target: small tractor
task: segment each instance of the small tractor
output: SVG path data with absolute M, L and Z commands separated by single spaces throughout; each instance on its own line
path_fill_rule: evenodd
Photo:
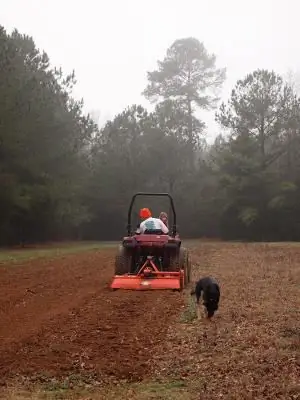
M 115 275 L 110 286 L 113 290 L 119 289 L 140 290 L 169 289 L 181 291 L 190 281 L 191 265 L 187 248 L 181 247 L 181 240 L 177 232 L 176 221 L 176 214 L 173 199 L 168 193 L 136 193 L 132 198 L 129 208 L 128 213 L 127 236 L 123 238 L 122 244 L 119 247 L 118 253 L 115 260 Z M 132 230 L 132 211 L 135 200 L 138 196 L 152 196 L 165 197 L 169 198 L 173 217 L 173 225 L 168 235 L 159 230 L 145 231 L 142 235 Z

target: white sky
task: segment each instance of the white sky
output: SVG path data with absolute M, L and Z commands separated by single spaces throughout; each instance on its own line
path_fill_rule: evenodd
M 279 73 L 284 74 L 290 69 L 300 72 L 300 59 L 299 22 L 300 2 L 296 0 L 255 0 L 248 1 L 228 0 L 205 1 L 201 0 L 151 0 L 84 0 L 0 0 L 0 22 L 9 32 L 14 28 L 33 37 L 38 47 L 48 53 L 53 64 L 61 66 L 66 73 L 74 69 L 77 77 L 75 96 L 84 98 L 86 110 L 100 112 L 100 124 L 133 103 L 141 103 L 148 108 L 149 104 L 140 94 L 146 85 L 146 72 L 155 69 L 157 60 L 162 59 L 167 48 L 177 39 L 190 36 L 194 36 L 204 43 L 209 52 L 214 52 L 217 56 L 217 66 L 227 67 L 227 79 L 223 89 L 222 98 L 226 100 L 237 79 L 257 68 L 273 69 Z M 214 112 L 206 113 L 200 111 L 200 115 L 208 125 L 208 139 L 212 139 L 218 132 L 219 128 L 214 122 Z

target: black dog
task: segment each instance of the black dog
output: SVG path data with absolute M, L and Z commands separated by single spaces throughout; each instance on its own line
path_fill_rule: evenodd
M 203 293 L 203 305 L 205 306 L 207 313 L 207 317 L 210 318 L 214 315 L 215 311 L 218 310 L 219 301 L 220 297 L 220 288 L 217 281 L 213 278 L 209 277 L 204 277 L 199 280 L 196 284 L 194 289 L 191 291 L 191 295 L 196 295 L 196 299 L 198 306 L 200 299 L 202 291 Z

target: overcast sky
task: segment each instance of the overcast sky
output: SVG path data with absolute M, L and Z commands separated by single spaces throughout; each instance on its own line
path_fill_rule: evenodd
M 83 97 L 87 111 L 100 111 L 100 124 L 133 103 L 140 103 L 148 107 L 149 103 L 140 95 L 146 84 L 146 71 L 155 69 L 157 60 L 163 58 L 166 50 L 174 40 L 185 37 L 194 36 L 204 43 L 208 51 L 216 54 L 218 67 L 227 67 L 227 79 L 222 92 L 222 98 L 226 100 L 237 79 L 257 68 L 273 69 L 279 73 L 284 74 L 289 70 L 300 71 L 299 13 L 300 4 L 299 0 L 252 0 L 247 2 L 242 0 L 217 0 L 213 1 L 193 0 L 107 0 L 0 0 L 0 22 L 9 32 L 14 28 L 33 37 L 38 47 L 45 50 L 50 57 L 52 63 L 63 68 L 66 73 L 74 69 L 78 82 L 75 93 L 76 97 Z M 213 138 L 218 131 L 218 127 L 214 122 L 214 113 L 204 113 L 199 113 L 208 125 L 208 137 Z

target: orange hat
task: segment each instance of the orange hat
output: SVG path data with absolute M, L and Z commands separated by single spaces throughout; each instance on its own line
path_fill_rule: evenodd
M 150 208 L 142 208 L 140 211 L 140 218 L 144 218 L 145 219 L 151 217 L 151 215 L 152 215 L 150 210 L 148 209 Z

